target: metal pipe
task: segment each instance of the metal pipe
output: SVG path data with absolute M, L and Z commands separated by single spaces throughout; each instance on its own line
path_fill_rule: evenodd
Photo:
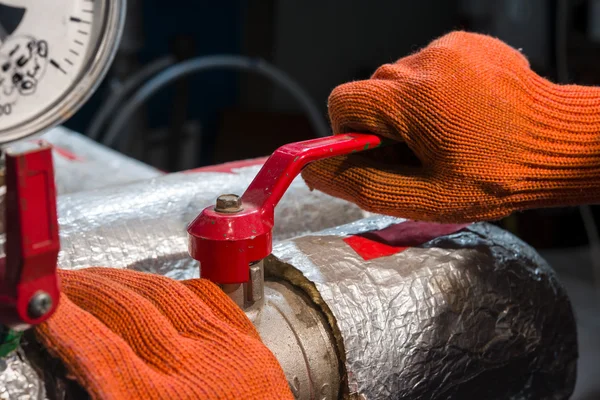
M 453 393 L 458 397 L 497 399 L 512 398 L 568 398 L 574 386 L 577 349 L 575 322 L 568 298 L 553 273 L 535 251 L 506 232 L 487 224 L 476 224 L 457 233 L 440 237 L 423 245 L 367 261 L 346 242 L 346 238 L 403 224 L 401 219 L 375 217 L 274 244 L 273 256 L 265 259 L 264 306 L 247 310 L 263 340 L 281 364 L 297 399 L 335 399 L 342 395 L 363 396 L 370 399 L 402 398 L 407 399 L 444 398 Z M 159 216 L 160 224 L 147 224 L 144 237 L 128 236 L 127 225 L 115 224 L 114 209 L 97 210 L 90 198 L 94 217 L 93 229 L 83 220 L 62 219 L 62 225 L 79 224 L 79 229 L 70 228 L 62 243 L 73 259 L 88 258 L 94 247 L 118 257 L 124 257 L 136 239 L 136 262 L 129 262 L 128 268 L 183 278 L 192 276 L 199 266 L 190 262 L 186 252 L 170 248 L 159 261 L 153 258 L 158 245 L 151 236 L 158 230 L 164 231 L 172 217 L 169 213 Z M 97 234 L 106 237 L 107 232 L 120 241 L 102 244 L 102 238 L 90 247 L 75 244 L 71 235 L 92 238 Z M 120 207 L 146 215 L 140 204 L 104 197 L 104 202 L 117 202 Z M 180 237 L 185 241 L 185 229 L 179 227 Z M 176 270 L 185 264 L 186 271 Z
M 273 353 L 281 365 L 289 384 L 296 399 L 337 399 L 340 389 L 339 357 L 332 332 L 324 314 L 302 290 L 284 281 L 264 280 L 264 260 L 252 265 L 250 269 L 250 280 L 243 284 L 225 284 L 220 286 L 246 313 L 257 329 L 263 342 Z
M 265 281 L 265 303 L 259 312 L 251 317 L 263 341 L 276 357 L 285 373 L 291 389 L 296 399 L 338 399 L 340 391 L 339 357 L 333 335 L 324 315 L 314 304 L 308 296 L 294 286 L 282 281 Z
M 461 231 L 407 249 L 397 242 L 398 252 L 370 259 L 348 244 L 347 238 L 369 239 L 363 234 L 405 224 L 402 220 L 379 216 L 357 221 L 362 212 L 350 204 L 307 189 L 301 180 L 294 181 L 277 210 L 276 238 L 289 237 L 308 229 L 333 228 L 275 243 L 272 256 L 265 259 L 263 289 L 253 283 L 262 281 L 261 263 L 251 267 L 252 284 L 235 287 L 261 337 L 280 362 L 297 399 L 334 399 L 348 394 L 372 399 L 401 397 L 407 399 L 438 398 L 568 398 L 574 386 L 577 349 L 574 319 L 568 298 L 554 274 L 534 250 L 511 235 L 489 224 L 475 224 Z M 186 224 L 206 205 L 213 204 L 219 192 L 241 193 L 259 169 L 255 167 L 230 173 L 175 174 L 129 185 L 73 194 L 58 199 L 62 251 L 59 264 L 63 269 L 100 265 L 134 269 L 184 279 L 198 276 L 198 264 L 187 255 Z M 0 381 L 6 381 L 4 372 L 0 372 Z

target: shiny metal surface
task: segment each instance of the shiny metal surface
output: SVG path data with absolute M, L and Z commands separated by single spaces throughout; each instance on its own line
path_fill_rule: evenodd
M 337 399 L 340 385 L 338 358 L 332 335 L 329 330 L 327 322 L 321 313 L 307 296 L 291 285 L 283 282 L 265 281 L 265 303 L 258 314 L 252 317 L 254 323 L 263 341 L 273 353 L 281 365 L 284 371 L 295 398 L 304 400 L 313 399 L 318 400 Z
M 220 284 L 221 289 L 242 309 L 244 310 L 251 320 L 254 318 L 264 305 L 264 264 L 262 260 L 259 262 L 255 263 L 250 266 L 250 278 L 247 283 L 239 284 Z
M 273 353 L 282 367 L 295 398 L 305 400 L 315 400 L 338 399 L 340 380 L 338 354 L 329 325 L 324 315 L 302 291 L 285 282 L 265 281 L 264 272 L 264 260 L 250 266 L 250 279 L 248 283 L 221 285 L 222 289 L 244 310 L 249 318 L 256 327 L 264 343 Z
M 257 263 L 250 266 L 250 279 L 246 286 L 246 299 L 249 304 L 255 304 L 262 301 L 264 297 L 264 269 L 263 260 Z
M 43 380 L 36 372 L 20 349 L 12 353 L 8 356 L 0 360 L 0 400 L 42 400 L 46 399 L 46 393 Z
M 28 307 L 28 314 L 33 318 L 38 318 L 44 315 L 49 312 L 52 307 L 53 302 L 52 298 L 48 293 L 43 291 L 39 291 L 33 296 L 29 302 Z
M 459 398 L 504 399 L 567 399 L 573 390 L 577 355 L 576 330 L 569 300 L 553 272 L 534 250 L 513 236 L 489 224 L 475 224 L 457 233 L 436 239 L 420 247 L 409 249 L 391 256 L 365 261 L 342 240 L 347 235 L 384 227 L 402 220 L 380 217 L 364 220 L 338 228 L 281 242 L 275 246 L 273 254 L 290 270 L 297 272 L 294 285 L 317 289 L 318 301 L 324 302 L 335 320 L 343 341 L 349 392 L 367 399 L 436 399 Z

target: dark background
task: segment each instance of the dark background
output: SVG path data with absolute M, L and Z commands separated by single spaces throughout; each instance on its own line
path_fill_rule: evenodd
M 326 0 L 234 0 L 221 2 L 201 0 L 128 0 L 128 18 L 120 50 L 108 76 L 89 103 L 65 125 L 82 133 L 88 132 L 90 122 L 103 102 L 111 102 L 126 80 L 154 61 L 166 57 L 178 60 L 217 54 L 228 54 L 260 57 L 287 74 L 303 88 L 325 118 L 328 93 L 337 85 L 350 80 L 367 78 L 379 65 L 390 62 L 417 50 L 440 35 L 455 29 L 470 30 L 494 35 L 523 51 L 536 72 L 554 81 L 592 85 L 600 83 L 600 1 L 552 0 L 422 0 L 418 1 Z M 284 143 L 316 137 L 316 133 L 303 111 L 291 95 L 264 78 L 251 73 L 217 69 L 196 74 L 169 87 L 150 99 L 121 134 L 127 137 L 117 149 L 165 171 L 176 171 L 228 161 L 267 155 Z M 600 314 L 597 307 L 600 297 L 593 265 L 600 265 L 600 259 L 590 257 L 589 242 L 579 208 L 567 208 L 519 213 L 498 223 L 540 250 L 558 272 L 571 294 L 579 320 L 581 359 L 576 399 L 600 398 L 596 391 L 600 351 Z

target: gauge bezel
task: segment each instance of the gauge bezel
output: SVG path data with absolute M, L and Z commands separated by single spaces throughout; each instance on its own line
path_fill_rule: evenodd
M 118 49 L 125 21 L 126 0 L 104 0 L 102 13 L 104 18 L 103 25 L 98 37 L 98 45 L 90 52 L 90 58 L 75 82 L 66 92 L 63 96 L 39 114 L 18 125 L 0 131 L 0 144 L 8 143 L 41 133 L 64 122 L 80 109 L 83 104 L 91 97 L 102 81 L 110 67 Z

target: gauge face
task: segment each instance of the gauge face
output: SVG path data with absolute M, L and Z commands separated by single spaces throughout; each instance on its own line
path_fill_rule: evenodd
M 38 132 L 63 121 L 75 112 L 95 88 L 111 61 L 119 39 L 123 18 L 123 2 L 119 0 L 0 0 L 0 143 L 13 140 Z

